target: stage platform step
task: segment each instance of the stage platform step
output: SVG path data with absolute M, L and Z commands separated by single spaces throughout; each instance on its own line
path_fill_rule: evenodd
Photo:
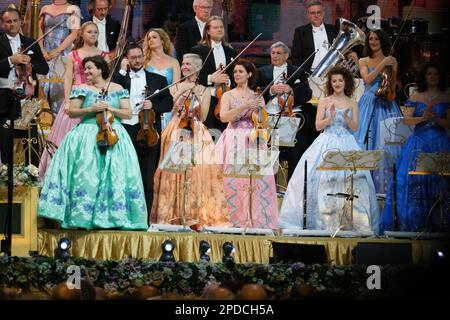
M 327 260 L 339 265 L 349 264 L 353 263 L 352 251 L 359 243 L 400 244 L 411 244 L 412 252 L 412 260 L 414 264 L 428 264 L 434 253 L 448 243 L 446 240 L 424 240 L 365 238 L 314 237 L 308 236 L 299 237 L 287 236 L 250 235 L 230 234 L 220 234 L 189 232 L 151 232 L 100 230 L 88 231 L 80 230 L 38 229 L 38 254 L 48 256 L 53 256 L 59 239 L 66 237 L 72 241 L 71 255 L 78 257 L 107 260 L 119 260 L 131 256 L 136 258 L 151 259 L 159 259 L 161 252 L 161 245 L 165 240 L 170 239 L 175 243 L 174 255 L 178 261 L 192 262 L 199 261 L 199 241 L 206 240 L 211 246 L 211 262 L 220 262 L 222 258 L 222 246 L 224 242 L 232 242 L 236 249 L 235 260 L 239 263 L 261 263 L 266 264 L 273 255 L 272 242 L 303 244 L 314 244 L 324 245 L 327 256 Z

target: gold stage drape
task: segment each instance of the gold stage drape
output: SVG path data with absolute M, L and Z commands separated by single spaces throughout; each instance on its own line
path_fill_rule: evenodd
M 204 239 L 211 244 L 211 262 L 220 262 L 222 258 L 222 244 L 227 241 L 232 242 L 236 249 L 235 260 L 239 263 L 268 263 L 272 252 L 271 241 L 302 244 L 324 244 L 329 261 L 336 265 L 352 264 L 352 251 L 359 242 L 392 243 L 412 243 L 412 255 L 414 264 L 428 264 L 434 250 L 441 248 L 444 242 L 427 240 L 396 240 L 356 238 L 280 237 L 190 233 L 157 233 L 122 231 L 91 231 L 40 229 L 38 235 L 38 246 L 39 254 L 47 256 L 53 256 L 59 239 L 67 236 L 72 242 L 71 255 L 90 259 L 117 260 L 131 256 L 136 258 L 153 259 L 159 259 L 161 252 L 161 245 L 164 240 L 170 239 L 174 241 L 176 247 L 174 253 L 176 261 L 193 262 L 199 261 L 199 242 Z

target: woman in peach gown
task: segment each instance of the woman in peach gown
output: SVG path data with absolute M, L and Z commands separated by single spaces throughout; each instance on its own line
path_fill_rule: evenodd
M 211 136 L 202 122 L 206 118 L 211 96 L 210 89 L 195 83 L 197 75 L 193 74 L 184 81 L 171 88 L 175 103 L 172 118 L 161 137 L 161 153 L 159 166 L 155 174 L 154 187 L 155 193 L 150 219 L 151 223 L 176 224 L 181 224 L 193 227 L 204 226 L 226 226 L 230 224 L 223 186 L 223 180 L 219 172 L 219 168 L 215 160 L 215 147 Z M 185 111 L 179 113 L 178 110 L 182 109 L 186 100 L 191 101 L 192 91 L 198 101 L 194 105 L 199 112 L 197 117 L 193 117 L 194 130 L 180 129 L 179 124 L 184 117 Z M 181 69 L 184 77 L 201 67 L 202 61 L 197 54 L 186 54 L 183 58 Z M 183 173 L 186 168 L 186 175 Z

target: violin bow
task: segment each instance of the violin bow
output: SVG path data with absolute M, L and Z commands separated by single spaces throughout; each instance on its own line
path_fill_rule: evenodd
M 224 73 L 228 67 L 232 64 L 248 49 L 262 34 L 263 33 L 259 33 L 245 48 L 241 50 L 239 54 L 234 57 L 222 70 L 222 73 Z M 206 62 L 206 59 L 205 60 Z
M 66 20 L 61 20 L 61 21 L 52 27 L 46 32 L 39 37 L 34 41 L 27 47 L 25 49 L 21 50 L 20 54 L 24 54 L 27 51 L 37 43 L 44 38 L 55 29 L 61 25 L 62 24 L 66 22 Z M 74 14 L 73 12 L 71 15 Z

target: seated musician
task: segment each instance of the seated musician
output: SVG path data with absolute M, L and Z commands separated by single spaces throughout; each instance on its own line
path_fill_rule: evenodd
M 278 103 L 278 96 L 286 94 L 294 94 L 294 106 L 301 106 L 301 112 L 305 118 L 306 123 L 297 134 L 295 147 L 287 147 L 284 153 L 289 166 L 288 171 L 288 178 L 290 178 L 303 152 L 307 149 L 317 136 L 314 124 L 316 113 L 315 107 L 307 103 L 311 98 L 312 92 L 309 86 L 306 73 L 303 69 L 299 70 L 287 83 L 282 83 L 284 72 L 288 78 L 296 71 L 298 67 L 288 63 L 289 53 L 289 48 L 283 42 L 279 41 L 271 45 L 271 64 L 259 68 L 259 76 L 258 85 L 264 88 L 274 79 L 278 79 L 266 93 L 264 97 L 266 101 L 269 101 L 267 108 L 269 112 L 276 113 L 282 111 Z

